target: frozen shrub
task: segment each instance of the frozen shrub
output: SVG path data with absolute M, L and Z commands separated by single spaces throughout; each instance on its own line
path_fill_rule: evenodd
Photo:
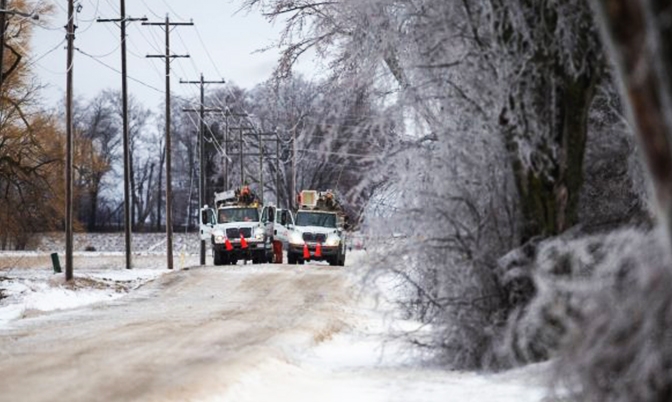
M 571 232 L 565 236 L 548 240 L 539 244 L 534 261 L 523 269 L 532 275 L 535 295 L 528 303 L 518 303 L 510 314 L 500 342 L 494 350 L 492 358 L 499 366 L 510 366 L 545 360 L 555 356 L 570 334 L 590 315 L 595 303 L 595 295 L 601 292 L 611 292 L 629 288 L 629 284 L 637 274 L 638 267 L 642 265 L 641 256 L 648 258 L 657 258 L 661 255 L 657 248 L 653 234 L 635 229 L 625 229 L 605 235 L 593 235 L 573 239 Z M 510 277 L 512 270 L 505 270 L 504 278 Z M 503 278 L 503 285 L 508 282 Z
M 573 391 L 576 400 L 587 401 L 672 401 L 672 277 L 669 268 L 671 260 L 654 234 L 627 237 L 621 247 L 605 250 L 604 271 L 596 275 L 593 286 L 580 315 L 574 318 L 560 349 L 555 363 L 557 384 Z

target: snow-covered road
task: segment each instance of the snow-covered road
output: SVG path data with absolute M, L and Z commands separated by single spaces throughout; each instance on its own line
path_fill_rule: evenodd
M 166 273 L 126 296 L 102 303 L 44 314 L 33 314 L 0 327 L 0 401 L 98 400 L 207 401 L 536 401 L 543 400 L 542 365 L 496 375 L 452 372 L 421 367 L 401 341 L 389 341 L 389 325 L 413 325 L 391 319 L 369 296 L 359 290 L 357 258 L 352 258 L 345 269 L 319 265 L 239 265 L 231 267 L 198 267 Z

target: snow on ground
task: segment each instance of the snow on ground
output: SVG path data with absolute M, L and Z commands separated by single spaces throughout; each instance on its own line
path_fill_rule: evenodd
M 132 234 L 132 270 L 125 269 L 125 236 L 123 232 L 115 233 L 75 233 L 73 240 L 73 265 L 74 281 L 66 284 L 63 273 L 54 274 L 50 253 L 58 253 L 61 266 L 64 270 L 64 233 L 47 233 L 34 239 L 30 245 L 31 251 L 0 251 L 0 328 L 19 318 L 56 310 L 68 309 L 95 303 L 114 300 L 163 274 L 168 273 L 165 251 L 166 233 L 154 233 Z M 174 269 L 180 269 L 198 263 L 199 238 L 193 233 L 174 233 Z
M 448 371 L 423 365 L 421 356 L 413 356 L 402 338 L 390 339 L 390 332 L 419 328 L 417 323 L 402 320 L 395 316 L 390 300 L 369 297 L 351 312 L 358 318 L 341 330 L 317 340 L 315 347 L 303 350 L 286 350 L 283 356 L 269 359 L 251 371 L 243 374 L 234 386 L 221 395 L 216 395 L 203 402 L 237 402 L 270 400 L 299 402 L 319 400 L 323 402 L 364 401 L 368 402 L 423 401 L 457 401 L 540 402 L 547 394 L 543 377 L 546 365 L 535 365 L 499 374 Z M 146 251 L 134 254 L 134 270 L 124 270 L 124 254 L 120 252 L 75 252 L 75 281 L 65 283 L 63 274 L 54 274 L 48 252 L 42 251 L 24 252 L 0 252 L 0 329 L 11 325 L 14 320 L 55 310 L 73 308 L 94 303 L 109 302 L 170 271 L 166 269 L 165 253 Z M 348 253 L 348 269 L 355 278 L 361 277 L 366 251 L 358 250 Z M 198 264 L 197 253 L 186 253 L 184 247 L 175 260 L 175 269 Z M 385 292 L 395 292 L 394 283 L 382 281 Z
M 303 350 L 284 350 L 286 355 L 268 360 L 241 377 L 226 393 L 205 399 L 201 402 L 229 402 L 275 401 L 310 402 L 318 400 L 322 402 L 405 402 L 409 401 L 428 402 L 450 401 L 469 402 L 543 402 L 548 394 L 544 375 L 548 364 L 531 365 L 524 368 L 496 374 L 451 371 L 426 365 L 422 356 L 415 354 L 402 337 L 391 338 L 390 334 L 429 329 L 415 322 L 399 319 L 390 300 L 362 295 L 361 304 L 352 310 L 352 317 L 359 317 L 342 330 L 317 341 L 316 347 Z M 359 268 L 364 266 L 365 251 L 349 252 L 347 266 Z M 387 279 L 378 282 L 385 292 L 398 292 L 394 280 Z M 350 269 L 354 278 L 362 278 L 362 270 Z
M 37 251 L 24 252 L 0 252 L 0 328 L 8 326 L 15 320 L 57 310 L 70 309 L 91 304 L 115 300 L 163 274 L 168 273 L 165 254 L 153 253 L 136 253 L 133 257 L 133 269 L 129 270 L 125 269 L 125 258 L 122 252 L 75 252 L 73 259 L 73 281 L 66 282 L 64 273 L 54 273 L 49 254 Z M 174 260 L 174 268 L 180 269 L 197 263 L 197 256 L 180 253 Z M 64 266 L 64 255 L 59 255 L 60 261 Z
M 208 398 L 203 402 L 228 402 L 277 401 L 310 402 L 318 400 L 322 402 L 405 402 L 409 401 L 436 402 L 454 401 L 465 402 L 541 402 L 548 395 L 542 378 L 547 365 L 534 365 L 500 374 L 490 374 L 450 371 L 418 365 L 413 358 L 404 352 L 408 347 L 399 341 L 394 342 L 386 341 L 384 327 L 375 328 L 362 327 L 354 328 L 336 336 L 312 349 L 299 352 L 288 358 L 278 358 L 267 361 L 253 371 L 244 375 L 236 384 L 223 395 Z

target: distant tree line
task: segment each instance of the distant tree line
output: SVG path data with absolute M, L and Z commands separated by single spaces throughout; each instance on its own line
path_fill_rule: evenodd
M 372 186 L 362 185 L 375 161 L 370 155 L 379 154 L 395 131 L 392 126 L 373 127 L 369 123 L 378 112 L 369 90 L 365 88 L 334 91 L 335 87 L 326 82 L 309 82 L 299 76 L 277 83 L 269 81 L 249 90 L 230 84 L 206 92 L 206 104 L 221 111 L 205 115 L 205 203 L 212 205 L 214 192 L 248 183 L 263 193 L 265 201 L 288 207 L 302 188 L 334 189 L 343 196 L 343 202 L 355 221 L 360 216 L 366 199 L 374 192 Z M 64 105 L 57 110 L 49 110 L 40 103 L 40 88 L 27 64 L 32 25 L 19 18 L 11 18 L 7 20 L 0 108 L 0 249 L 22 249 L 30 247 L 36 233 L 62 230 L 64 223 L 64 135 Z M 123 166 L 121 93 L 116 89 L 107 89 L 90 98 L 76 97 L 74 102 L 75 228 L 79 231 L 123 231 Z M 165 229 L 165 116 L 142 104 L 131 94 L 129 101 L 131 220 L 134 232 L 160 231 Z M 183 109 L 199 109 L 199 100 L 174 94 L 172 103 L 173 175 L 173 224 L 175 230 L 194 231 L 198 229 L 199 150 L 198 143 L 199 115 Z M 33 10 L 34 2 L 13 1 L 10 7 Z M 51 12 L 46 2 L 39 2 L 43 15 Z M 242 137 L 244 157 L 239 158 Z M 297 183 L 292 194 L 293 177 Z M 266 134 L 260 144 L 260 133 Z

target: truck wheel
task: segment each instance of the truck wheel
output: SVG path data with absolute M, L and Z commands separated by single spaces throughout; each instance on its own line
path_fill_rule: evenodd
M 230 261 L 229 261 L 231 265 L 236 265 L 238 260 L 235 258 L 231 258 Z
M 329 265 L 333 266 L 338 265 L 339 259 L 338 255 L 331 257 L 328 260 Z
M 218 266 L 223 264 L 222 257 L 222 253 L 216 250 L 213 250 L 213 255 L 214 265 Z
M 255 264 L 261 264 L 265 263 L 265 258 L 266 256 L 265 251 L 260 251 L 262 252 L 254 253 L 252 256 L 252 263 Z
M 288 260 L 288 264 L 293 265 L 297 263 L 296 255 L 294 253 L 290 252 L 288 252 L 287 255 Z

